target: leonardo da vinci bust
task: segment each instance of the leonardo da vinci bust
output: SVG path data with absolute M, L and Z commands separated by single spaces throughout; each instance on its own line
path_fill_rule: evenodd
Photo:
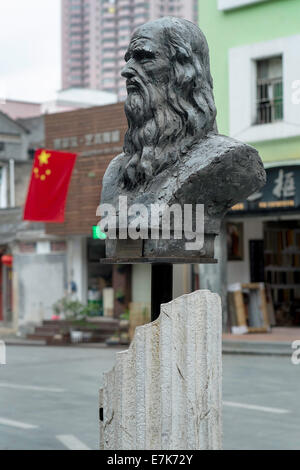
M 201 252 L 184 253 L 192 260 L 201 257 L 206 259 L 213 258 L 213 242 L 220 229 L 220 222 L 229 208 L 246 198 L 265 184 L 265 172 L 258 152 L 252 147 L 236 140 L 219 134 L 216 125 L 216 110 L 213 93 L 213 82 L 210 71 L 209 50 L 205 36 L 197 26 L 186 20 L 173 17 L 165 17 L 145 24 L 136 30 L 131 39 L 125 58 L 126 63 L 121 74 L 126 78 L 127 96 L 125 106 L 128 128 L 125 138 L 123 152 L 112 160 L 107 169 L 103 180 L 101 204 L 108 203 L 117 207 L 119 196 L 127 196 L 128 204 L 139 203 L 149 207 L 157 202 L 168 204 L 204 204 L 205 243 Z M 145 239 L 140 254 L 141 260 L 154 257 L 181 257 L 183 246 L 180 240 L 157 240 Z M 107 257 L 116 259 L 118 241 L 107 239 L 106 243 Z

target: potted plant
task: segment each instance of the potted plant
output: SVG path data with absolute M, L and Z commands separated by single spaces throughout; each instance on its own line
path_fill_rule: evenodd
M 125 311 L 124 313 L 120 315 L 120 328 L 121 330 L 125 330 L 129 328 L 129 321 L 130 313 L 129 309 L 125 309 Z

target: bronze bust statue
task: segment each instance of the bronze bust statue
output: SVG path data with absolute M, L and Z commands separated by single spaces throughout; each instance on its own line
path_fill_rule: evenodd
M 128 129 L 125 137 L 123 153 L 113 159 L 107 169 L 103 181 L 101 204 L 108 203 L 117 207 L 119 196 L 127 196 L 128 204 L 139 203 L 149 207 L 154 203 L 204 205 L 204 245 L 200 252 L 196 250 L 183 253 L 183 241 L 175 239 L 167 240 L 154 240 L 150 238 L 143 240 L 139 254 L 141 262 L 153 258 L 187 258 L 192 262 L 210 261 L 214 257 L 214 238 L 219 232 L 221 220 L 229 208 L 246 198 L 265 184 L 265 173 L 261 159 L 254 148 L 231 138 L 218 134 L 216 123 L 216 110 L 213 94 L 213 81 L 210 73 L 209 50 L 205 36 L 197 26 L 186 20 L 173 17 L 166 17 L 146 23 L 136 30 L 132 37 L 125 58 L 126 62 L 121 75 L 126 78 L 128 96 L 125 103 L 125 111 L 128 122 Z M 118 258 L 118 240 L 107 239 L 106 243 L 107 257 L 114 259 Z

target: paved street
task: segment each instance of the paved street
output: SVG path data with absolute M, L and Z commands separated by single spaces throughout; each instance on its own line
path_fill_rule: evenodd
M 111 368 L 114 362 L 115 349 L 97 349 L 15 346 L 9 346 L 7 350 L 7 365 L 0 367 L 0 449 L 98 449 L 98 389 L 101 383 L 102 372 Z M 299 408 L 300 366 L 292 365 L 289 357 L 269 357 L 225 355 L 223 363 L 224 379 L 224 449 L 300 449 L 300 413 Z

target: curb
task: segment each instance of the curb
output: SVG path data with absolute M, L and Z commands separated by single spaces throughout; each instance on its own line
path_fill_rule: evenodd
M 289 342 L 269 342 L 247 341 L 247 342 L 223 340 L 222 345 L 222 350 L 223 354 L 240 354 L 242 355 L 246 354 L 250 355 L 283 356 L 291 356 L 293 351 L 291 346 L 292 340 Z
M 232 355 L 247 355 L 268 356 L 274 356 L 291 357 L 292 353 L 292 349 L 291 351 L 269 350 L 262 351 L 262 350 L 247 349 L 241 350 L 243 349 L 238 349 L 223 348 L 222 352 L 225 356 L 225 354 Z
M 30 340 L 14 338 L 3 338 L 3 342 L 4 341 L 6 345 L 10 345 L 27 346 L 46 346 L 46 341 L 42 340 Z
M 222 353 L 230 355 L 246 355 L 269 356 L 279 356 L 290 357 L 293 351 L 290 343 L 282 342 L 263 342 L 250 342 L 244 343 L 238 342 L 234 345 L 233 342 L 224 341 L 222 347 Z M 120 349 L 125 349 L 129 347 L 128 345 L 108 345 L 105 343 L 74 343 L 72 344 L 57 344 L 49 345 L 49 347 L 58 347 L 94 349 L 105 349 L 112 348 L 117 350 Z M 2 338 L 7 346 L 47 346 L 46 341 L 42 340 L 30 340 L 15 338 Z
M 77 343 L 63 344 L 55 344 L 47 345 L 46 341 L 42 340 L 28 340 L 24 339 L 2 338 L 6 345 L 7 346 L 33 346 L 37 347 L 41 346 L 54 347 L 75 348 L 92 349 L 107 349 L 112 348 L 117 350 L 119 349 L 124 350 L 122 349 L 127 348 L 130 346 L 120 345 L 114 345 L 112 346 L 105 343 L 81 343 L 75 344 Z

